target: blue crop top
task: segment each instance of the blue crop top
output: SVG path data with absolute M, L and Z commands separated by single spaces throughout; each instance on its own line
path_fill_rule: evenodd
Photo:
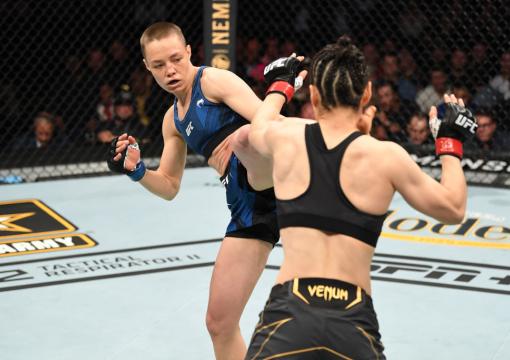
M 189 147 L 197 153 L 202 155 L 208 160 L 213 150 L 229 135 L 242 126 L 249 123 L 249 122 L 223 103 L 214 103 L 205 98 L 202 92 L 200 81 L 205 66 L 200 67 L 194 80 L 190 105 L 183 119 L 179 119 L 177 105 L 177 97 L 174 101 L 174 121 L 177 131 L 182 135 Z

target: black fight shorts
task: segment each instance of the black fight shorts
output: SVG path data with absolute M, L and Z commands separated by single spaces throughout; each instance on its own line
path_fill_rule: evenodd
M 301 278 L 274 286 L 264 309 L 259 315 L 260 319 L 253 334 L 245 360 L 280 359 L 292 360 L 333 359 L 353 359 L 357 360 L 374 359 L 385 360 L 378 323 L 371 299 L 360 287 L 339 280 L 316 278 Z

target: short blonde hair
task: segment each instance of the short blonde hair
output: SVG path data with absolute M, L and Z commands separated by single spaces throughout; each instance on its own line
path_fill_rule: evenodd
M 140 39 L 140 45 L 143 57 L 145 58 L 145 45 L 154 40 L 159 40 L 163 38 L 167 37 L 171 35 L 175 35 L 179 37 L 186 46 L 186 41 L 184 36 L 180 27 L 173 23 L 167 22 L 158 22 L 149 26 L 143 33 Z

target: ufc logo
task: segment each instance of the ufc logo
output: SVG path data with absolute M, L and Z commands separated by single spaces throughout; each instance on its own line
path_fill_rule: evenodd
M 282 58 L 275 61 L 274 61 L 265 67 L 264 71 L 264 75 L 265 75 L 270 71 L 277 67 L 283 67 L 285 62 L 286 58 Z
M 460 114 L 459 114 L 454 123 L 464 128 L 469 128 L 469 131 L 473 134 L 475 134 L 476 130 L 476 128 L 479 126 L 474 121 Z
M 192 125 L 192 122 L 190 122 L 187 127 L 186 129 L 186 133 L 188 137 L 189 137 L 191 133 L 194 128 Z

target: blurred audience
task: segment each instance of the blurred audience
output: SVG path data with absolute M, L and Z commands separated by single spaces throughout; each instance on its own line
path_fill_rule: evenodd
M 423 114 L 414 114 L 410 119 L 408 123 L 406 128 L 408 137 L 408 142 L 414 145 L 433 144 L 433 140 L 431 136 L 428 121 L 428 117 Z
M 440 118 L 444 113 L 443 95 L 450 91 L 465 102 L 466 106 L 477 114 L 479 125 L 476 137 L 467 147 L 486 150 L 510 150 L 507 130 L 510 130 L 510 49 L 499 55 L 499 70 L 495 68 L 488 45 L 482 41 L 474 41 L 469 48 L 456 48 L 448 52 L 449 45 L 436 40 L 426 53 L 410 52 L 417 49 L 390 38 L 377 42 L 370 38 L 362 47 L 373 85 L 374 102 L 378 109 L 371 132 L 378 139 L 418 145 L 432 143 L 426 115 L 431 106 L 437 106 Z M 153 78 L 139 62 L 133 60 L 132 54 L 121 40 L 113 40 L 104 49 L 92 46 L 83 58 L 74 53 L 63 58 L 62 70 L 52 83 L 47 108 L 50 112 L 37 114 L 29 133 L 15 140 L 15 148 L 44 149 L 71 142 L 91 144 L 108 143 L 116 136 L 126 132 L 135 135 L 140 143 L 159 142 L 161 121 L 172 100 L 170 95 L 154 85 Z M 269 62 L 297 51 L 297 44 L 290 40 L 280 40 L 273 36 L 263 39 L 252 36 L 246 39 L 241 36 L 237 37 L 237 72 L 262 99 L 266 88 L 263 77 L 263 69 Z M 313 119 L 314 115 L 305 86 L 281 112 L 286 116 L 298 116 Z M 192 53 L 195 64 L 204 62 L 204 45 L 199 43 Z M 15 108 L 20 106 L 12 92 L 5 92 L 3 85 L 0 100 L 11 99 L 7 102 Z M 406 15 L 408 38 L 414 38 L 411 21 L 417 8 Z M 8 119 L 1 117 L 4 126 Z M 7 101 L 0 103 L 4 108 Z
M 486 151 L 510 151 L 510 142 L 507 134 L 501 132 L 497 132 L 498 125 L 491 111 L 486 109 L 480 109 L 475 112 L 475 115 L 478 123 L 478 127 L 474 141 L 466 145 L 466 148 L 479 149 Z
M 421 112 L 428 113 L 431 106 L 436 106 L 440 104 L 443 100 L 443 96 L 448 89 L 447 84 L 447 76 L 444 70 L 441 67 L 437 66 L 430 69 L 430 81 L 428 85 L 417 93 L 416 100 Z
M 65 141 L 63 135 L 57 135 L 57 131 L 55 125 L 55 118 L 51 113 L 45 112 L 40 112 L 34 117 L 33 123 L 32 132 L 17 139 L 14 144 L 14 148 L 19 151 L 41 149 L 46 149 L 53 148 L 64 145 Z

